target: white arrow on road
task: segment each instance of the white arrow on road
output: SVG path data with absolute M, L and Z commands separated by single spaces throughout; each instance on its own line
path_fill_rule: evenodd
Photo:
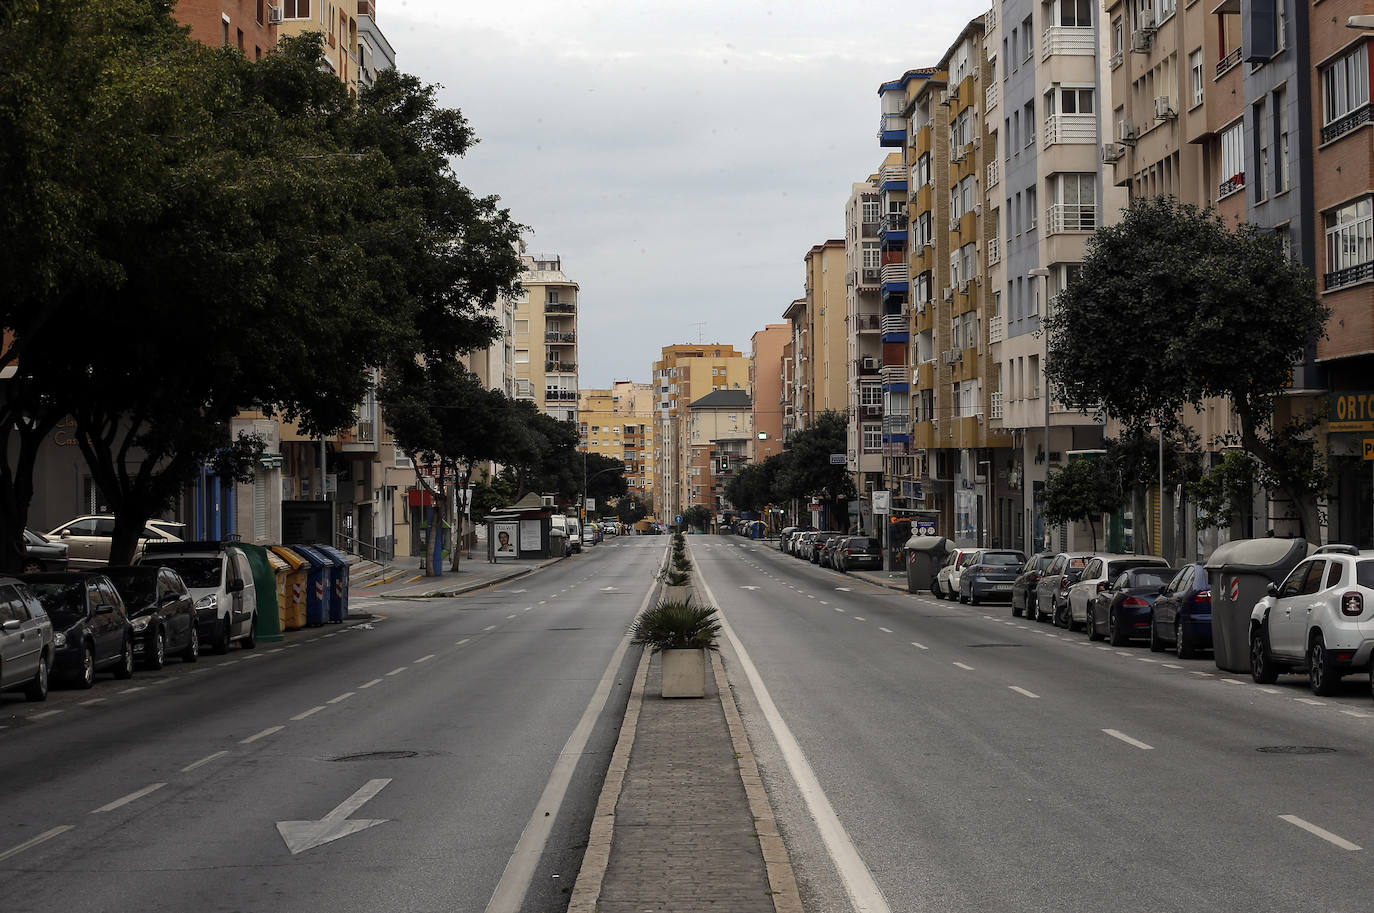
M 365 819 L 349 820 L 348 816 L 359 809 L 389 784 L 392 779 L 372 779 L 335 808 L 322 819 L 314 821 L 280 821 L 275 825 L 290 852 L 294 855 L 386 822 L 389 819 Z
M 740 588 L 753 591 L 760 588 L 757 586 L 751 586 L 745 585 L 747 586 L 741 586 Z

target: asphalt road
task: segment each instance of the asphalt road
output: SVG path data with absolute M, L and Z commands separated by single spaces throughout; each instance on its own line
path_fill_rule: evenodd
M 1339 697 L 1315 700 L 1299 677 L 1286 676 L 1269 689 L 1217 669 L 1210 658 L 1184 661 L 1140 647 L 1111 648 L 1046 625 L 1011 618 L 1009 606 L 972 607 L 884 590 L 779 554 L 774 547 L 731 538 L 690 537 L 692 554 L 745 655 L 727 645 L 724 652 L 811 913 L 853 909 L 907 911 L 1187 911 L 1367 910 L 1374 901 L 1374 819 L 1369 810 L 1374 721 L 1367 676 L 1358 676 Z M 745 659 L 755 667 L 767 701 L 745 684 Z M 839 836 L 817 812 L 816 791 L 833 812 Z M 855 859 L 834 858 L 844 836 L 853 844 Z M 814 776 L 814 789 L 798 773 L 798 754 Z M 784 732 L 768 720 L 770 703 Z
M 626 701 L 638 648 L 625 650 L 627 629 L 648 593 L 668 542 L 665 538 L 616 539 L 509 584 L 454 599 L 389 601 L 355 590 L 353 607 L 379 614 L 371 624 L 325 627 L 250 651 L 238 650 L 116 683 L 105 674 L 91 691 L 55 691 L 47 705 L 29 705 L 9 694 L 0 705 L 0 879 L 3 910 L 187 911 L 486 911 L 498 886 L 525 911 L 564 910 Z

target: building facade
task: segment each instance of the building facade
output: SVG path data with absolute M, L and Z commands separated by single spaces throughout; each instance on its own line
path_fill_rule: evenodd
M 753 454 L 753 403 L 748 391 L 739 389 L 718 389 L 688 404 L 687 429 L 687 445 L 690 449 L 689 470 L 686 488 L 687 506 L 699 505 L 707 508 L 718 521 L 731 506 L 725 496 L 724 487 L 737 470 L 750 460 Z
M 374 84 L 378 71 L 390 69 L 394 70 L 396 66 L 396 57 L 394 49 L 376 22 L 376 0 L 358 0 L 358 82 L 360 86 L 370 87 Z
M 789 324 L 767 324 L 763 329 L 754 333 L 751 338 L 750 376 L 748 388 L 752 396 L 755 437 L 753 461 L 762 462 L 783 451 L 784 383 L 784 359 L 791 332 Z
M 625 465 L 625 476 L 630 495 L 652 501 L 654 497 L 653 452 L 655 448 L 654 389 L 651 384 L 617 380 L 610 388 L 579 390 L 578 411 L 580 448 L 584 451 L 623 461 Z
M 180 0 L 173 9 L 174 17 L 191 28 L 191 37 L 204 44 L 212 46 L 235 46 L 251 59 L 258 60 L 275 47 L 278 39 L 279 7 L 262 0 Z
M 514 325 L 514 376 L 515 398 L 532 400 L 541 411 L 560 420 L 577 422 L 578 382 L 578 310 L 580 299 L 579 286 L 564 273 L 558 256 L 531 256 L 522 252 L 524 267 L 520 280 L 521 290 L 515 302 Z
M 293 36 L 309 32 L 320 32 L 323 37 L 324 65 L 339 78 L 352 93 L 356 94 L 360 76 L 359 53 L 359 0 L 280 0 L 281 18 L 278 34 L 282 37 Z

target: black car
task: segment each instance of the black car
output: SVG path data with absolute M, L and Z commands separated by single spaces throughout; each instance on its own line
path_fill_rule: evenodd
M 1013 583 L 1011 594 L 1012 615 L 1018 617 L 1022 615 L 1023 611 L 1028 610 L 1033 598 L 1033 594 L 1043 573 L 1055 557 L 1055 553 L 1044 552 L 1032 555 L 1021 568 Z
M 861 569 L 882 570 L 883 560 L 881 545 L 876 538 L 861 536 L 852 536 L 842 539 L 836 547 L 833 562 L 837 570 L 844 572 Z
M 1160 592 L 1153 605 L 1150 615 L 1149 643 L 1152 651 L 1160 652 L 1171 646 L 1179 658 L 1191 658 L 1200 650 L 1213 648 L 1212 615 L 1212 593 L 1205 565 L 1195 563 L 1182 568 Z
M 975 553 L 961 574 L 959 586 L 959 600 L 976 606 L 984 599 L 1011 599 L 1013 586 L 1026 562 L 1025 554 L 1012 550 L 986 549 Z
M 830 532 L 818 535 L 814 543 L 810 559 L 812 563 L 822 567 L 833 566 L 834 548 L 841 539 L 845 538 L 845 534 L 841 532 Z
M 1112 646 L 1125 646 L 1130 639 L 1146 636 L 1150 626 L 1151 608 L 1161 590 L 1178 572 L 1174 568 L 1149 566 L 1133 568 L 1122 573 L 1093 598 L 1087 625 L 1088 638 L 1095 641 L 1106 637 Z
M 41 534 L 27 528 L 24 530 L 25 554 L 23 573 L 62 572 L 68 570 L 68 547 L 67 543 L 50 540 Z
M 102 575 L 77 572 L 27 574 L 22 578 L 42 605 L 52 622 L 54 633 L 54 653 L 53 674 L 82 688 L 91 688 L 96 672 L 107 669 L 112 670 L 116 678 L 128 679 L 134 672 L 133 630 L 124 603 L 110 581 Z
M 148 669 L 161 669 L 168 655 L 178 655 L 184 662 L 193 663 L 199 659 L 199 636 L 195 603 L 181 577 L 172 568 L 153 565 L 138 565 L 130 567 L 111 567 L 105 572 L 125 600 L 136 636 L 134 651 Z

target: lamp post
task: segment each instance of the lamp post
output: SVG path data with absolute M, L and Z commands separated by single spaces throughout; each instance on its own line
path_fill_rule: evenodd
M 1049 306 L 1048 289 L 1049 269 L 1041 266 L 1027 271 L 1030 278 L 1042 278 L 1044 282 L 1045 298 L 1039 317 L 1043 346 L 1043 354 L 1041 364 L 1041 394 L 1043 401 L 1044 465 L 1044 482 L 1047 489 L 1050 470 L 1050 405 L 1047 370 L 1049 347 L 1048 332 L 1045 326 Z M 1049 528 L 1046 522 L 1044 529 L 1044 548 L 1049 551 L 1050 539 Z

